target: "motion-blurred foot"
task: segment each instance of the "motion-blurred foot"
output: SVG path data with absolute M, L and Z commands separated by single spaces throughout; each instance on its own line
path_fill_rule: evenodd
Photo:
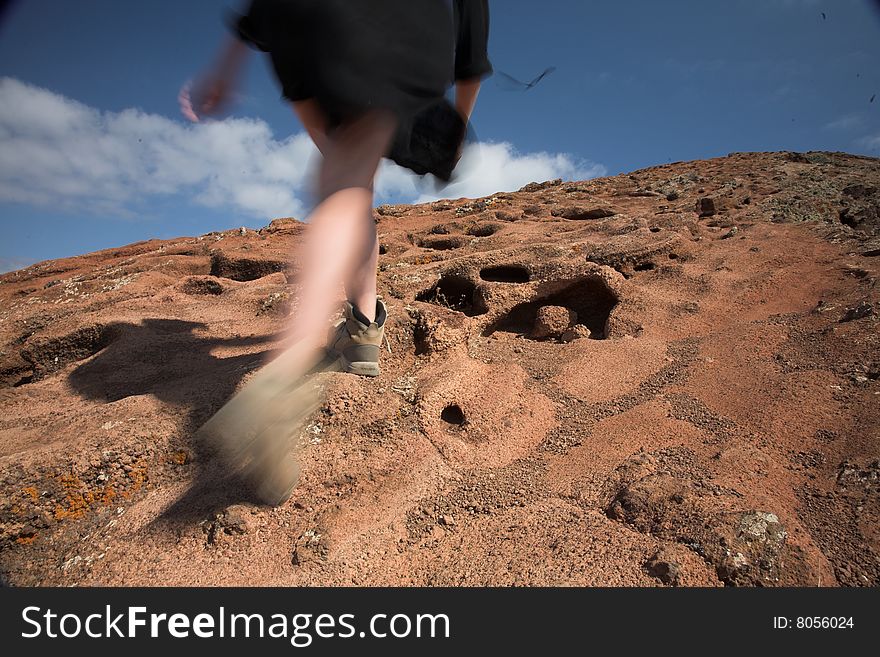
M 321 352 L 304 356 L 301 349 L 294 347 L 255 374 L 249 382 L 196 432 L 195 438 L 211 453 L 215 454 L 230 473 L 236 473 L 249 485 L 262 502 L 275 507 L 289 498 L 299 479 L 298 438 L 306 422 L 322 401 L 322 390 L 306 372 L 315 370 L 321 362 Z

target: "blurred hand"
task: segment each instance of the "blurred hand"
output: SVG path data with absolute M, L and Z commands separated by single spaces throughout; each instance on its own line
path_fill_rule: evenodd
M 203 117 L 215 114 L 223 108 L 229 101 L 232 91 L 232 84 L 225 78 L 218 76 L 212 76 L 199 81 L 194 88 L 190 82 L 186 83 L 181 90 L 178 98 L 182 114 L 191 121 L 196 122 L 200 121 Z
M 182 114 L 191 121 L 198 122 L 204 117 L 219 112 L 229 101 L 237 86 L 243 62 L 247 56 L 248 49 L 241 40 L 231 35 L 227 37 L 225 46 L 221 48 L 217 61 L 208 74 L 201 77 L 194 86 L 189 81 L 182 87 L 178 98 Z
M 198 116 L 195 112 L 192 105 L 190 93 L 191 86 L 191 82 L 187 81 L 181 89 L 179 93 L 178 99 L 181 111 L 185 118 L 193 122 L 197 122 L 200 120 Z

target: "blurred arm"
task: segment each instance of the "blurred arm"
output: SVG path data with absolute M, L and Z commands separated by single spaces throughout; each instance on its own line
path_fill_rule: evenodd
M 470 120 L 481 84 L 481 80 L 492 72 L 492 66 L 488 56 L 489 20 L 489 8 L 487 0 L 453 0 L 453 15 L 456 35 L 454 74 L 455 84 L 455 107 L 466 123 Z
M 220 53 L 215 70 L 219 76 L 233 79 L 237 77 L 241 70 L 243 63 L 247 56 L 249 49 L 244 42 L 237 38 L 230 35 Z
M 213 67 L 196 82 L 191 92 L 188 83 L 181 91 L 179 97 L 182 113 L 192 121 L 199 121 L 201 117 L 217 113 L 228 101 L 237 85 L 243 63 L 247 55 L 247 47 L 237 38 L 229 37 L 222 48 Z
M 478 94 L 481 84 L 480 76 L 468 79 L 456 81 L 455 88 L 455 106 L 462 118 L 467 123 L 470 119 Z
M 320 107 L 314 99 L 305 99 L 307 100 L 295 101 L 292 104 L 295 112 L 306 130 L 321 153 L 325 153 L 325 147 L 327 140 L 327 119 Z

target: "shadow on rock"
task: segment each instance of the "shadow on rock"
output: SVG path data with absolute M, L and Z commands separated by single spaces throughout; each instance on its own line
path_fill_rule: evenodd
M 110 326 L 114 339 L 90 360 L 76 368 L 67 381 L 75 391 L 85 398 L 109 403 L 133 396 L 149 394 L 162 401 L 188 410 L 189 414 L 181 430 L 190 434 L 227 400 L 246 373 L 259 367 L 266 357 L 266 351 L 218 358 L 213 352 L 219 348 L 246 348 L 277 340 L 277 334 L 232 338 L 217 338 L 198 335 L 197 331 L 207 328 L 205 324 L 172 319 L 146 319 L 140 324 L 117 323 Z
M 141 324 L 117 323 L 108 327 L 114 338 L 90 360 L 76 368 L 68 378 L 70 386 L 84 398 L 112 403 L 129 397 L 148 394 L 183 411 L 185 415 L 180 424 L 180 436 L 194 466 L 188 490 L 166 509 L 152 525 L 178 532 L 211 517 L 219 510 L 239 502 L 255 502 L 254 496 L 236 475 L 228 473 L 215 455 L 192 438 L 194 432 L 233 395 L 243 376 L 263 365 L 269 350 L 223 357 L 214 354 L 219 349 L 250 348 L 278 340 L 277 334 L 230 338 L 220 338 L 198 335 L 206 324 L 172 319 L 145 319 Z

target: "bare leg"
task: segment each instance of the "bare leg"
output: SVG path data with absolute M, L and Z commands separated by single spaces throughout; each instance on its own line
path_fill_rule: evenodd
M 364 227 L 368 230 L 367 238 L 368 242 L 363 251 L 361 261 L 355 265 L 344 284 L 347 298 L 371 321 L 375 318 L 376 292 L 376 269 L 378 265 L 378 240 L 375 231 L 368 228 L 374 226 L 372 212 L 368 210 L 368 220 Z M 328 152 L 329 142 L 326 117 L 320 107 L 314 99 L 292 102 L 295 112 L 322 154 Z M 369 190 L 372 192 L 372 183 Z
M 326 145 L 319 180 L 319 195 L 324 199 L 313 212 L 302 248 L 298 256 L 301 267 L 301 291 L 298 308 L 290 327 L 288 337 L 295 341 L 303 340 L 305 348 L 320 348 L 326 337 L 327 321 L 336 307 L 339 281 L 345 281 L 348 296 L 369 319 L 374 319 L 376 291 L 376 266 L 378 259 L 378 243 L 375 225 L 372 219 L 372 184 L 375 173 L 393 135 L 395 124 L 392 115 L 372 112 L 336 130 Z
M 288 498 L 299 477 L 299 461 L 289 446 L 290 436 L 318 404 L 321 395 L 313 390 L 302 375 L 321 359 L 329 318 L 336 305 L 340 281 L 351 281 L 360 270 L 371 284 L 375 301 L 375 267 L 366 275 L 376 249 L 376 232 L 371 213 L 373 176 L 396 128 L 393 117 L 383 113 L 371 112 L 337 130 L 324 144 L 325 151 L 320 174 L 320 195 L 323 200 L 314 211 L 299 253 L 301 291 L 298 306 L 286 336 L 292 343 L 280 356 L 267 365 L 199 430 L 199 440 L 212 443 L 222 456 L 226 469 L 241 472 L 263 502 L 276 505 Z
M 368 212 L 368 225 L 371 229 L 367 237 L 367 245 L 364 251 L 367 257 L 354 267 L 349 277 L 345 283 L 346 298 L 354 304 L 370 322 L 375 319 L 375 315 L 377 288 L 377 271 L 379 251 L 379 244 L 371 212 Z

